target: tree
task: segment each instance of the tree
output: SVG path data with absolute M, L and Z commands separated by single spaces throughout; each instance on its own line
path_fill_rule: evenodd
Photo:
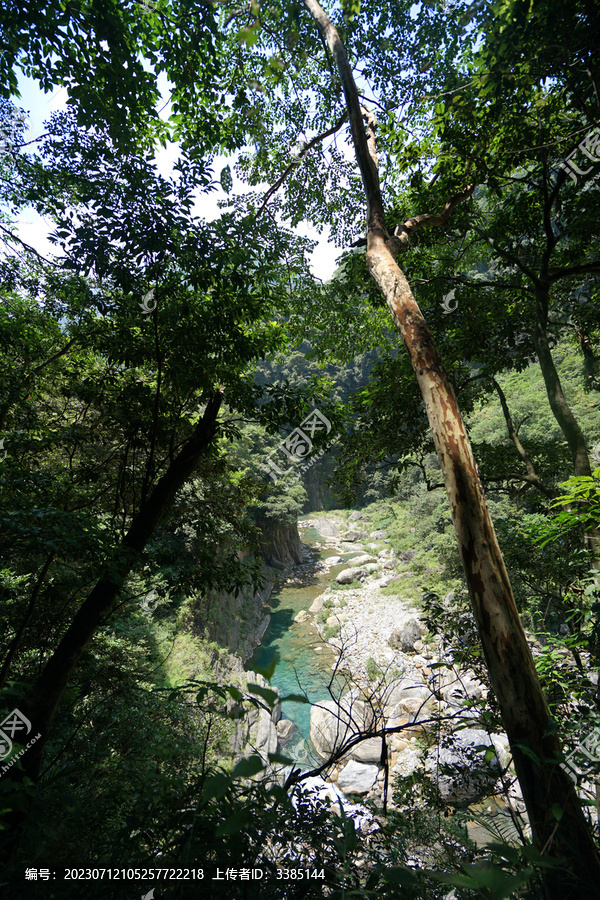
M 566 888 L 572 897 L 583 884 L 588 891 L 600 872 L 600 860 L 572 785 L 559 767 L 560 747 L 535 671 L 534 663 L 522 628 L 469 443 L 452 387 L 429 330 L 396 257 L 411 233 L 426 225 L 443 226 L 456 206 L 472 195 L 475 184 L 467 182 L 447 200 L 439 215 L 415 215 L 393 232 L 387 225 L 378 170 L 375 117 L 360 98 L 346 51 L 335 25 L 315 0 L 305 0 L 305 5 L 316 24 L 323 43 L 327 46 L 331 77 L 330 95 L 341 87 L 367 207 L 367 267 L 383 295 L 408 352 L 424 401 L 450 502 L 458 543 L 493 689 L 497 696 L 538 847 L 567 860 L 564 878 L 545 885 L 548 896 L 564 895 Z M 553 803 L 559 811 L 558 820 L 552 812 Z M 352 29 L 342 18 L 343 28 Z
M 290 409 L 294 416 L 306 401 L 304 393 L 271 392 L 255 383 L 255 361 L 285 346 L 285 328 L 279 312 L 281 288 L 277 268 L 288 238 L 271 240 L 268 221 L 242 246 L 231 238 L 248 224 L 227 215 L 210 227 L 189 215 L 193 191 L 207 187 L 206 169 L 183 163 L 180 176 L 165 180 L 156 173 L 150 153 L 122 153 L 101 129 L 82 131 L 69 116 L 58 116 L 50 126 L 45 152 L 46 169 L 42 174 L 55 188 L 44 200 L 46 210 L 55 215 L 65 255 L 61 264 L 46 267 L 35 286 L 39 294 L 28 300 L 26 277 L 7 292 L 2 343 L 18 363 L 12 372 L 6 366 L 2 396 L 3 426 L 10 439 L 10 458 L 2 473 L 7 482 L 2 545 L 13 549 L 15 574 L 35 573 L 29 600 L 12 605 L 11 616 L 15 628 L 4 659 L 3 678 L 12 678 L 25 633 L 39 616 L 40 590 L 51 622 L 51 652 L 38 675 L 26 664 L 30 685 L 19 708 L 42 736 L 23 760 L 26 773 L 35 780 L 58 703 L 87 645 L 114 610 L 131 574 L 142 566 L 143 552 L 182 490 L 203 467 L 206 479 L 227 479 L 226 468 L 219 471 L 216 435 L 229 439 L 239 433 L 239 420 L 251 416 L 274 430 Z M 211 510 L 212 549 L 203 572 L 204 588 L 236 589 L 253 573 L 236 560 L 243 523 L 235 523 L 235 507 Z M 46 582 L 71 566 L 77 574 L 63 585 L 64 608 L 50 606 Z M 31 330 L 27 354 L 19 356 L 24 330 Z M 30 482 L 25 474 L 31 466 L 39 473 Z

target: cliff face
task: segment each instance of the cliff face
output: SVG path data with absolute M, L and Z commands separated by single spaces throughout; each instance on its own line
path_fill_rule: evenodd
M 244 662 L 250 658 L 262 639 L 270 621 L 270 616 L 264 612 L 264 605 L 268 599 L 278 576 L 274 570 L 283 570 L 302 561 L 300 536 L 295 522 L 290 524 L 264 518 L 256 524 L 260 532 L 260 552 L 264 564 L 262 569 L 263 587 L 256 592 L 250 585 L 236 595 L 229 593 L 213 593 L 209 596 L 208 611 L 201 624 L 198 620 L 193 624 L 206 628 L 207 636 Z
M 260 519 L 257 524 L 262 536 L 260 537 L 261 553 L 263 559 L 267 565 L 280 570 L 292 565 L 301 563 L 302 559 L 300 538 L 296 521 L 290 524 L 267 519 Z

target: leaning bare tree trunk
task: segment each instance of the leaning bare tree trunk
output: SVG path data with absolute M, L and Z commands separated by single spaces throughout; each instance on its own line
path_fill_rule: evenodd
M 600 880 L 600 859 L 571 780 L 559 765 L 561 745 L 550 727 L 551 719 L 514 601 L 512 591 L 483 492 L 470 445 L 453 390 L 426 323 L 404 275 L 395 261 L 398 244 L 386 229 L 372 129 L 367 137 L 354 79 L 343 45 L 335 28 L 316 0 L 304 0 L 335 60 L 343 86 L 357 160 L 363 180 L 368 209 L 367 266 L 385 298 L 409 354 L 423 396 L 450 503 L 455 530 L 492 687 L 499 703 L 537 848 L 566 862 L 560 874 L 555 870 L 545 885 L 546 896 L 554 900 L 592 896 Z
M 217 419 L 223 396 L 220 390 L 208 403 L 204 413 L 193 434 L 173 460 L 133 519 L 109 573 L 100 578 L 78 611 L 40 675 L 19 708 L 32 724 L 32 734 L 42 736 L 23 757 L 22 762 L 25 773 L 35 781 L 38 777 L 44 748 L 58 704 L 66 686 L 85 648 L 93 637 L 102 620 L 109 613 L 119 591 L 176 494 L 191 476 L 201 457 L 214 438 L 217 427 Z

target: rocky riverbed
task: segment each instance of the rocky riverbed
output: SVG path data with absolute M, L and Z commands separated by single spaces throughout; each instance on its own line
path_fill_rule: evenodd
M 441 795 L 450 806 L 466 806 L 494 793 L 500 775 L 508 768 L 510 757 L 505 734 L 489 735 L 463 702 L 485 697 L 486 689 L 471 671 L 458 671 L 448 660 L 438 640 L 425 631 L 415 598 L 403 595 L 402 584 L 410 570 L 410 553 L 396 557 L 384 531 L 372 529 L 359 512 L 350 524 L 331 514 L 303 520 L 301 526 L 314 528 L 323 536 L 316 548 L 330 552 L 320 565 L 331 572 L 333 582 L 308 608 L 297 613 L 296 621 L 312 624 L 323 643 L 314 647 L 315 654 L 325 647 L 335 649 L 338 659 L 332 665 L 344 675 L 346 688 L 338 698 L 317 703 L 311 708 L 310 739 L 317 754 L 324 761 L 364 730 L 398 729 L 385 737 L 385 748 L 381 736 L 355 742 L 330 770 L 326 778 L 345 794 L 362 796 L 382 805 L 385 780 L 385 757 L 388 768 L 387 806 L 393 805 L 393 788 L 397 779 L 420 771 L 435 782 Z M 514 812 L 524 812 L 517 787 L 512 786 L 510 801 Z M 280 750 L 289 752 L 290 742 L 280 739 Z M 279 734 L 285 734 L 285 720 L 278 723 Z M 292 582 L 300 573 L 292 572 L 289 577 Z M 397 588 L 392 592 L 383 592 L 392 585 Z

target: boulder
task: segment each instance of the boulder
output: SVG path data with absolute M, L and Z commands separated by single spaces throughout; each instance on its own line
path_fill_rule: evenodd
M 352 530 L 348 530 L 345 534 L 341 536 L 341 541 L 346 542 L 351 542 L 351 543 L 359 541 L 365 536 L 363 532 Z
M 496 782 L 501 772 L 500 764 L 496 755 L 487 763 L 485 759 L 486 750 L 476 750 L 479 746 L 495 749 L 486 731 L 478 729 L 466 729 L 449 735 L 443 739 L 439 747 L 429 751 L 427 758 L 427 767 L 443 801 L 458 807 L 464 807 L 481 800 L 493 791 Z
M 406 563 L 411 562 L 416 555 L 417 550 L 408 550 L 399 554 L 398 559 L 402 562 Z
M 343 563 L 344 561 L 341 556 L 331 556 L 324 561 L 326 565 L 335 566 Z
M 358 511 L 355 511 L 350 514 L 349 519 L 351 521 L 365 520 L 368 521 L 368 517 Z
M 309 608 L 309 613 L 317 613 L 321 611 L 324 605 L 324 599 L 325 595 L 321 595 L 314 600 Z
M 337 575 L 336 580 L 337 584 L 350 584 L 355 580 L 364 578 L 367 574 L 364 568 L 357 567 L 359 568 L 349 568 L 344 570 Z
M 384 530 L 379 530 L 372 532 L 371 537 L 374 540 L 386 540 L 387 538 L 387 532 Z
M 371 790 L 377 779 L 378 769 L 377 765 L 366 765 L 357 761 L 351 760 L 340 772 L 338 777 L 337 786 L 346 794 L 366 794 Z
M 404 652 L 415 652 L 415 642 L 421 640 L 421 631 L 418 623 L 414 618 L 408 622 L 400 629 L 395 629 L 388 640 L 388 644 L 393 648 L 402 650 Z
M 327 519 L 321 517 L 316 520 L 315 528 L 322 537 L 337 537 L 339 533 L 339 527 L 328 521 Z
M 484 685 L 480 683 L 473 673 L 461 673 L 454 669 L 437 670 L 432 679 L 432 687 L 450 707 L 460 708 L 466 699 L 481 699 L 486 692 Z
M 403 580 L 404 575 L 396 575 L 392 576 L 387 576 L 384 580 L 382 586 L 385 587 L 399 582 Z M 390 562 L 391 563 L 384 564 L 384 568 L 388 569 L 389 568 L 393 568 L 394 564 Z
M 403 700 L 394 707 L 386 707 L 386 723 L 387 727 L 392 728 L 402 726 L 413 726 L 406 729 L 406 733 L 413 734 L 419 734 L 425 731 L 427 726 L 420 724 L 431 718 L 431 711 L 425 699 L 419 698 L 412 699 L 408 698 Z
M 348 560 L 353 566 L 361 566 L 368 563 L 375 563 L 376 559 L 372 556 L 368 554 L 361 554 Z
M 391 556 L 391 552 L 393 552 L 389 549 L 385 549 L 378 552 L 378 557 L 381 559 L 386 558 Z
M 326 759 L 346 741 L 359 732 L 367 729 L 372 726 L 374 719 L 373 711 L 362 701 L 356 699 L 351 693 L 342 698 L 339 704 L 334 701 L 327 701 L 311 707 L 310 724 L 310 739 L 318 755 Z M 348 757 L 365 761 L 379 761 L 381 754 L 381 739 L 371 738 L 356 745 L 348 752 Z
M 294 722 L 288 719 L 280 719 L 276 727 L 279 740 L 285 741 L 295 729 L 296 727 Z
M 252 736 L 250 740 L 253 745 L 253 752 L 258 753 L 266 763 L 268 760 L 268 755 L 277 752 L 278 736 L 277 728 L 269 712 L 261 709 L 256 727 L 256 736 L 252 742 Z
M 395 764 L 392 769 L 392 775 L 398 777 L 408 777 L 414 773 L 422 764 L 422 760 L 421 753 L 415 747 L 410 746 L 398 752 L 398 756 Z
M 296 615 L 293 620 L 297 623 L 301 623 L 306 621 L 309 617 L 309 613 L 305 610 L 300 610 Z
M 406 699 L 428 699 L 432 694 L 428 686 L 410 679 L 400 679 L 402 680 L 392 682 L 382 693 L 382 701 L 386 709 L 392 708 L 401 702 Z

